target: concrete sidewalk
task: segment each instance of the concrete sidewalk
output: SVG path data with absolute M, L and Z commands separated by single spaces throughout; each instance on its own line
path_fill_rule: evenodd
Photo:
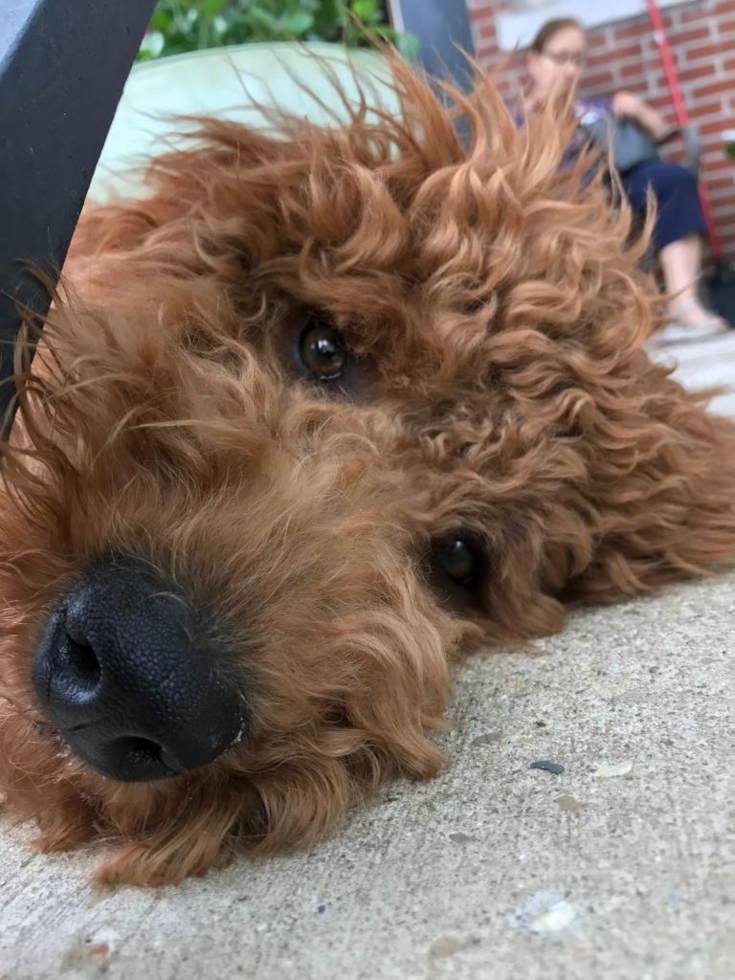
M 0 975 L 5 980 L 72 980 L 102 976 L 115 980 L 188 980 L 244 978 L 251 980 L 575 980 L 730 980 L 735 960 L 732 809 L 728 815 L 728 777 L 732 759 L 731 657 L 735 650 L 735 577 L 735 572 L 721 579 L 678 586 L 658 598 L 577 613 L 563 635 L 539 642 L 535 655 L 503 653 L 473 657 L 460 672 L 452 713 L 463 725 L 437 738 L 452 762 L 445 774 L 427 784 L 392 784 L 313 854 L 255 863 L 246 860 L 183 886 L 154 892 L 127 888 L 100 894 L 86 883 L 97 858 L 89 852 L 43 858 L 27 847 L 28 832 L 0 825 Z M 561 763 L 563 774 L 529 768 L 539 759 Z M 708 363 L 724 363 L 712 347 Z
M 21 832 L 2 837 L 0 974 L 11 980 L 93 977 L 192 980 L 241 977 L 268 980 L 463 978 L 522 980 L 565 978 L 724 980 L 732 975 L 734 928 L 727 801 L 732 738 L 726 695 L 734 644 L 735 579 L 678 587 L 658 599 L 578 614 L 565 634 L 538 644 L 538 656 L 503 654 L 473 658 L 461 673 L 453 713 L 465 726 L 440 738 L 453 766 L 441 777 L 424 785 L 394 784 L 313 854 L 254 864 L 243 860 L 226 870 L 160 893 L 123 889 L 113 894 L 95 894 L 85 883 L 95 859 L 89 854 L 42 858 L 26 847 Z M 528 768 L 536 760 L 555 760 L 566 767 L 561 776 Z
M 660 362 L 676 366 L 675 375 L 686 386 L 696 389 L 701 389 L 713 386 L 729 386 L 729 390 L 713 399 L 711 409 L 717 413 L 735 416 L 735 330 L 731 330 L 728 334 L 699 342 L 673 345 L 650 351 L 650 355 Z

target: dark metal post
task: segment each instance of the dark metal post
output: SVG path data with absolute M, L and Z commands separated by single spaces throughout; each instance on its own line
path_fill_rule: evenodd
M 434 76 L 449 78 L 466 88 L 472 76 L 461 51 L 474 55 L 474 48 L 470 20 L 465 0 L 387 0 L 393 26 L 413 34 L 419 39 L 420 45 L 418 56 L 423 67 Z
M 156 0 L 15 0 L 0 11 L 0 381 L 12 374 L 13 346 L 20 324 L 13 297 L 43 316 L 48 309 L 49 295 L 25 269 L 32 262 L 55 280 L 65 258 L 68 246 L 122 91 Z M 13 385 L 0 383 L 0 419 L 13 396 Z

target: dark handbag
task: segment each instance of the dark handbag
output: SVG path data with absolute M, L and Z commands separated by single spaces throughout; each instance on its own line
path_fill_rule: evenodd
M 580 121 L 582 128 L 589 133 L 593 143 L 601 147 L 606 154 L 612 146 L 612 157 L 616 169 L 622 173 L 644 163 L 660 159 L 656 142 L 640 127 L 633 120 L 621 119 L 607 113 L 587 113 Z M 587 116 L 593 116 L 588 122 Z

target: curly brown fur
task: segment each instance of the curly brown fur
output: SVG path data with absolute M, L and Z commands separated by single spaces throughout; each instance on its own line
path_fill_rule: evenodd
M 17 814 L 38 819 L 43 849 L 66 848 L 96 837 L 116 845 L 99 878 L 160 885 L 202 872 L 242 845 L 261 853 L 312 845 L 358 800 L 394 776 L 428 777 L 442 764 L 426 732 L 440 725 L 455 655 L 480 644 L 511 643 L 562 629 L 568 602 L 606 602 L 648 592 L 684 576 L 709 574 L 735 557 L 735 429 L 650 362 L 641 346 L 659 317 L 655 293 L 636 265 L 646 243 L 627 245 L 630 217 L 624 205 L 612 210 L 598 181 L 583 180 L 589 160 L 570 173 L 557 169 L 568 133 L 549 112 L 517 132 L 490 80 L 478 74 L 474 93 L 447 109 L 427 85 L 397 63 L 393 68 L 404 111 L 398 118 L 371 118 L 358 106 L 348 125 L 330 131 L 285 118 L 277 140 L 232 123 L 203 121 L 198 141 L 151 164 L 149 198 L 90 211 L 79 228 L 62 291 L 44 331 L 44 345 L 21 396 L 19 420 L 5 453 L 0 535 L 0 784 Z M 55 603 L 90 564 L 109 552 L 138 556 L 184 586 L 193 603 L 209 604 L 248 674 L 252 734 L 206 769 L 157 783 L 126 784 L 104 779 L 71 755 L 41 714 L 29 675 L 33 652 Z M 315 312 L 343 335 L 353 360 L 337 384 L 316 383 L 292 352 L 304 323 Z M 479 573 L 471 587 L 446 584 L 431 562 L 435 541 L 468 539 L 478 551 Z M 472 134 L 466 148 L 454 130 L 455 114 L 465 114 Z

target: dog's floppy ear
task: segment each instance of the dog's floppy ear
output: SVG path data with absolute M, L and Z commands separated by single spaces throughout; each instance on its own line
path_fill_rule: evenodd
M 668 377 L 667 369 L 649 363 L 643 374 L 637 398 L 631 398 L 609 417 L 603 450 L 595 462 L 593 502 L 598 515 L 595 548 L 588 568 L 568 584 L 568 598 L 589 601 L 612 601 L 626 595 L 649 592 L 669 582 L 695 575 L 708 575 L 735 561 L 735 422 L 706 412 L 703 397 L 689 393 Z

